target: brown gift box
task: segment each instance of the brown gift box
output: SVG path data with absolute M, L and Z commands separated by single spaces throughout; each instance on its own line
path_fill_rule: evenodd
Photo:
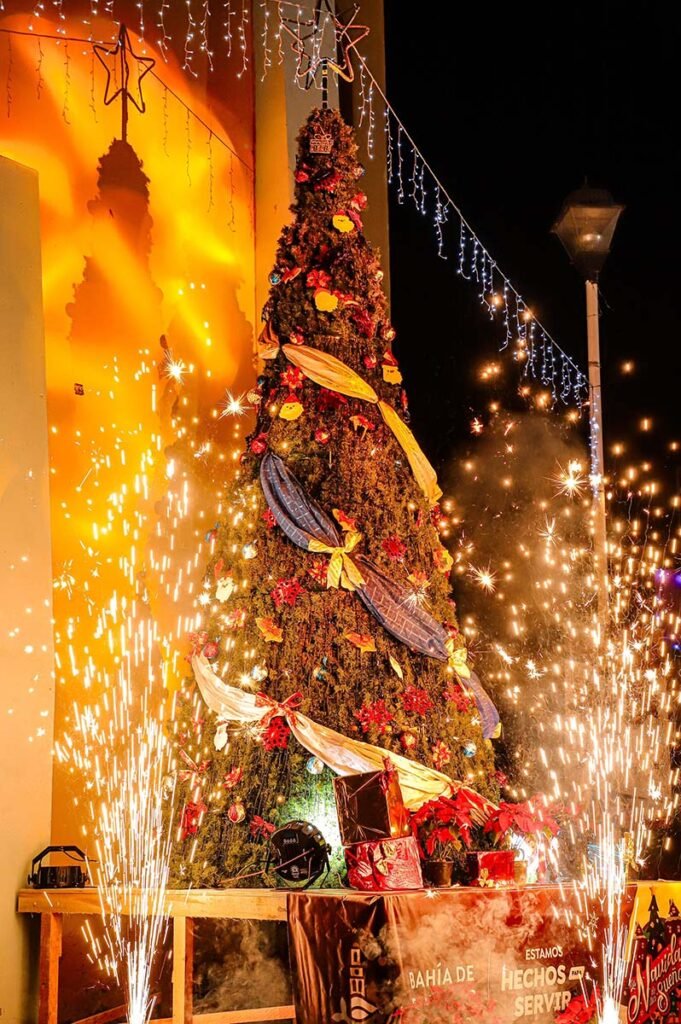
M 343 846 L 348 846 L 369 841 L 401 838 L 411 835 L 409 814 L 403 802 L 397 773 L 392 767 L 385 770 L 334 778 L 334 789 Z

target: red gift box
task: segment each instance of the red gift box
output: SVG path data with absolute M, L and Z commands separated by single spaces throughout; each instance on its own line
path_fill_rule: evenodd
M 409 814 L 404 804 L 396 770 L 389 766 L 389 762 L 385 770 L 351 775 L 334 779 L 334 787 L 342 844 L 346 846 L 385 839 L 395 839 L 412 835 Z
M 498 887 L 515 883 L 515 853 L 511 850 L 490 850 L 486 851 L 467 852 L 466 857 L 466 865 L 469 885 L 483 887 Z
M 348 880 L 353 889 L 365 891 L 388 891 L 404 889 L 418 889 L 423 887 L 418 844 L 413 836 L 391 840 L 383 840 L 361 843 L 345 849 L 345 857 L 348 870 Z

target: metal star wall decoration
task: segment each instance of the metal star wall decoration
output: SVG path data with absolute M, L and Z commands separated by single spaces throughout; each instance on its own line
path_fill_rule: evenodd
M 282 7 L 289 4 L 282 4 L 282 0 L 269 0 L 278 5 L 280 29 L 291 39 L 291 48 L 296 57 L 296 79 L 307 81 L 305 87 L 309 89 L 315 81 L 317 73 L 321 68 L 323 79 L 330 68 L 348 83 L 354 81 L 355 73 L 351 58 L 352 52 L 371 30 L 368 26 L 355 23 L 359 13 L 358 5 L 353 5 L 350 16 L 347 11 L 336 14 L 329 0 L 315 0 L 315 9 L 313 14 L 304 20 L 300 18 L 300 9 L 296 4 L 296 18 L 286 17 L 282 12 Z M 310 54 L 305 44 L 310 40 L 316 38 L 320 32 L 320 24 L 324 13 L 329 16 L 334 26 L 336 46 L 343 52 L 342 62 L 337 61 L 330 57 L 322 57 L 319 52 Z
M 105 69 L 107 75 L 104 98 L 104 104 L 108 106 L 121 96 L 122 133 L 123 142 L 127 140 L 128 100 L 141 113 L 147 111 L 142 90 L 142 81 L 153 68 L 156 62 L 153 58 L 142 56 L 134 52 L 126 26 L 122 23 L 115 46 L 111 49 L 101 45 L 94 45 L 93 49 L 97 58 Z

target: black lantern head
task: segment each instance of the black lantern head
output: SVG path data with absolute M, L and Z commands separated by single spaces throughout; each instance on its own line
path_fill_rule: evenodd
M 586 185 L 569 195 L 551 231 L 556 234 L 566 250 L 572 262 L 587 280 L 595 281 L 608 255 L 616 226 L 624 207 L 616 202 L 607 190 L 592 188 Z

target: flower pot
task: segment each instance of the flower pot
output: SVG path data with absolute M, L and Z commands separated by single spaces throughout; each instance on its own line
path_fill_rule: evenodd
M 426 882 L 432 886 L 438 888 L 451 887 L 453 883 L 454 864 L 452 861 L 430 860 L 426 860 L 423 864 L 423 875 Z
M 515 856 L 513 850 L 489 850 L 487 851 L 476 851 L 467 853 L 466 860 L 468 884 L 473 886 L 495 888 L 506 885 L 513 884 L 515 880 L 514 868 Z

